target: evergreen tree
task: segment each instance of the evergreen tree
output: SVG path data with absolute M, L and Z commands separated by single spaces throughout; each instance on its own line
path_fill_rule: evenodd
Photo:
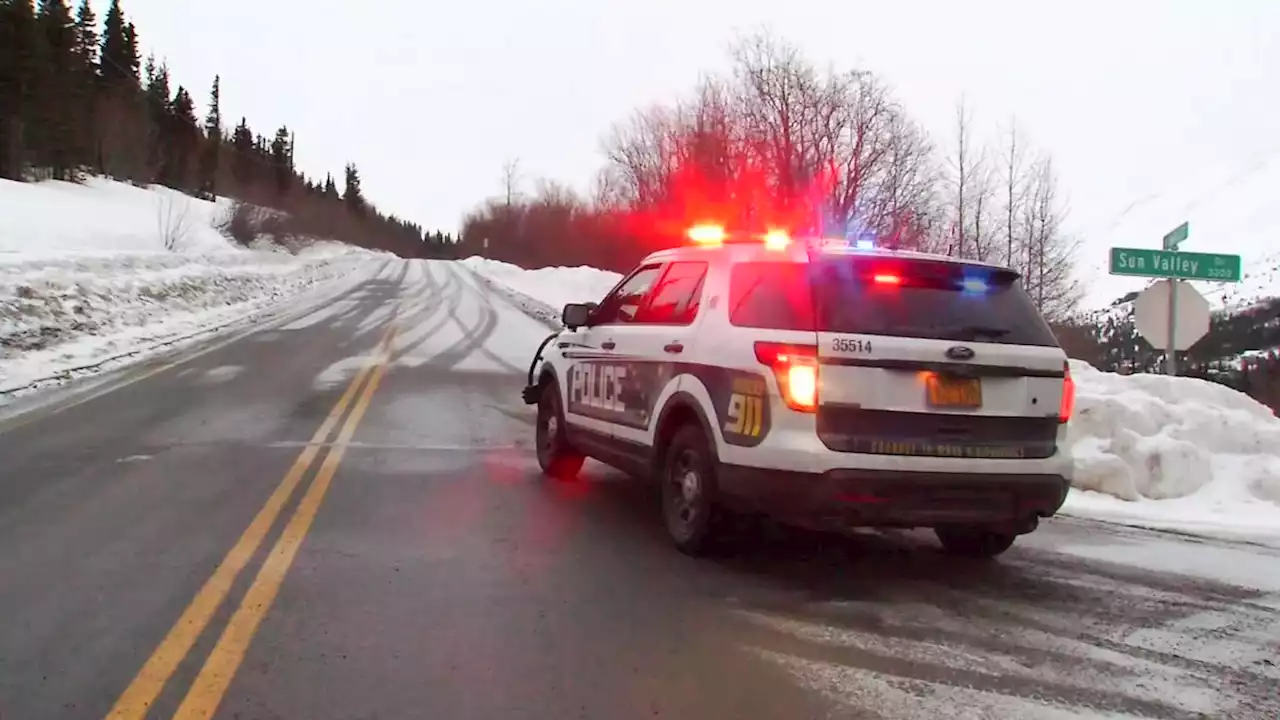
M 38 36 L 32 0 L 6 0 L 0 7 L 0 177 L 20 180 L 29 161 L 27 130 L 35 119 L 34 95 L 38 62 Z
M 77 165 L 92 165 L 99 171 L 94 150 L 95 140 L 93 125 L 97 84 L 98 50 L 98 40 L 95 17 L 89 0 L 81 0 L 75 19 L 73 110 L 72 121 L 75 131 L 74 144 L 72 152 Z
M 293 176 L 292 151 L 289 129 L 285 126 L 281 126 L 277 131 L 271 145 L 271 163 L 278 195 L 283 198 L 288 194 Z
M 350 211 L 357 216 L 364 216 L 366 208 L 366 204 L 361 192 L 358 170 L 354 163 L 348 163 L 345 167 L 345 191 L 342 199 Z
M 149 56 L 145 66 L 146 84 L 144 92 L 144 99 L 149 126 L 147 161 L 153 181 L 158 181 L 166 185 L 170 179 L 168 175 L 172 168 L 167 146 L 169 138 L 168 130 L 172 127 L 171 120 L 171 93 L 168 68 L 164 63 L 157 64 L 153 56 Z
M 253 176 L 252 157 L 253 152 L 254 136 L 243 116 L 240 122 L 235 129 L 232 136 L 232 146 L 234 153 L 232 160 L 232 175 L 242 191 L 248 188 L 252 181 Z
M 119 0 L 112 0 L 105 18 L 100 48 L 98 76 L 109 86 L 130 85 L 137 80 L 136 72 L 131 76 L 130 71 L 135 61 L 136 45 L 131 45 L 130 39 L 126 31 L 126 23 Z
M 170 105 L 167 143 L 169 147 L 169 162 L 165 174 L 168 186 L 179 189 L 187 188 L 192 164 L 199 146 L 200 135 L 193 100 L 184 87 L 179 86 Z
M 204 194 L 211 197 L 216 194 L 216 179 L 220 161 L 222 134 L 220 107 L 220 76 L 215 76 L 210 94 L 209 107 L 204 124 L 204 148 L 201 156 L 199 189 Z
M 127 79 L 132 86 L 138 83 L 141 58 L 136 29 L 132 22 L 127 22 L 124 28 L 124 60 L 127 73 Z
M 327 173 L 323 191 L 325 197 L 332 200 L 339 200 L 339 194 L 335 182 L 331 173 Z
M 38 132 L 33 134 L 37 162 L 51 170 L 56 179 L 73 179 L 74 159 L 72 155 L 76 135 L 75 114 L 75 88 L 79 74 L 76 65 L 77 32 L 66 0 L 41 0 L 37 20 L 39 57 L 39 72 L 36 77 Z

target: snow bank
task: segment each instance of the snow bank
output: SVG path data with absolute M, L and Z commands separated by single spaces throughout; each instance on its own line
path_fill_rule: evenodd
M 1069 427 L 1069 443 L 1076 460 L 1074 489 L 1064 511 L 1122 523 L 1220 535 L 1280 535 L 1280 422 L 1267 407 L 1228 387 L 1201 380 L 1150 375 L 1124 376 L 1102 372 L 1074 360 L 1071 367 L 1077 383 L 1077 409 Z M 537 312 L 558 314 L 566 302 L 598 301 L 620 280 L 619 274 L 586 267 L 527 270 L 508 264 L 472 256 L 461 263 Z
M 232 244 L 215 229 L 232 204 L 228 200 L 202 201 L 165 188 L 144 188 L 93 178 L 83 185 L 61 182 L 29 184 L 0 181 L 0 363 L 0 399 L 37 382 L 112 358 L 226 325 L 294 297 L 319 283 L 347 274 L 370 253 L 337 243 L 317 243 L 296 255 L 274 250 L 247 250 Z
M 1069 427 L 1069 442 L 1076 461 L 1074 486 L 1079 490 L 1068 502 L 1068 511 L 1133 524 L 1204 531 L 1230 528 L 1244 533 L 1280 533 L 1280 422 L 1267 407 L 1228 387 L 1202 380 L 1151 375 L 1125 376 L 1101 372 L 1084 363 L 1071 361 L 1078 388 L 1077 409 Z
M 216 202 L 200 200 L 158 185 L 148 189 L 99 178 L 90 178 L 83 185 L 58 181 L 25 184 L 0 179 L 0 262 L 36 257 L 102 255 L 112 255 L 124 252 L 166 252 L 164 236 L 174 237 L 179 252 L 203 253 L 233 250 L 233 245 L 217 231 L 216 224 L 231 207 L 231 201 L 221 198 Z
M 551 267 L 529 270 L 507 263 L 474 256 L 461 261 L 463 265 L 480 275 L 552 309 L 558 319 L 564 304 L 579 302 L 600 302 L 621 278 L 620 274 L 587 266 L 569 267 Z

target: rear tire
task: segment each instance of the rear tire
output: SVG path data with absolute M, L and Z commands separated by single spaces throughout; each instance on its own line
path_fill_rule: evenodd
M 555 380 L 551 380 L 543 388 L 539 398 L 535 433 L 538 464 L 545 476 L 564 481 L 574 480 L 585 461 L 585 456 L 576 450 L 569 442 L 564 432 L 565 426 L 564 416 L 558 384 Z
M 660 471 L 662 510 L 667 531 L 677 549 L 690 556 L 706 556 L 718 549 L 725 535 L 726 513 L 718 502 L 713 457 L 709 444 L 700 427 L 690 424 L 680 428 L 670 440 Z
M 947 553 L 963 557 L 983 559 L 993 558 L 1007 551 L 1015 541 L 1017 534 L 993 531 L 982 528 L 958 527 L 935 527 L 935 533 Z

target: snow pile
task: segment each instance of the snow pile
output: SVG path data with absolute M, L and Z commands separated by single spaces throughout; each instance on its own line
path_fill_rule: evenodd
M 24 184 L 0 179 L 0 262 L 26 258 L 68 255 L 111 255 L 122 252 L 166 252 L 164 238 L 172 238 L 175 251 L 197 253 L 233 250 L 232 244 L 217 231 L 216 226 L 230 209 L 231 201 L 221 198 L 216 202 L 200 200 L 159 185 L 148 189 L 99 178 L 90 178 L 83 185 L 57 181 Z
M 223 327 L 297 296 L 302 291 L 349 272 L 367 252 L 336 243 L 318 243 L 295 255 L 283 251 L 242 249 L 228 241 L 215 228 L 232 205 L 229 200 L 202 201 L 165 188 L 144 189 L 107 180 L 91 179 L 83 185 L 61 182 L 29 184 L 0 181 L 0 319 L 0 401 L 15 390 L 107 360 Z
M 474 256 L 459 262 L 492 285 L 511 292 L 505 293 L 521 307 L 539 319 L 544 319 L 549 313 L 558 327 L 563 306 L 569 303 L 600 302 L 622 277 L 617 273 L 585 266 L 571 267 L 551 267 L 529 270 L 507 263 Z
M 1074 485 L 1079 491 L 1068 501 L 1068 511 L 1147 526 L 1205 530 L 1226 529 L 1248 533 L 1280 533 L 1280 422 L 1267 407 L 1230 388 L 1203 380 L 1142 374 L 1126 376 L 1101 372 L 1082 362 L 1072 360 L 1072 372 L 1077 384 L 1077 407 L 1069 427 L 1069 441 L 1076 463 Z

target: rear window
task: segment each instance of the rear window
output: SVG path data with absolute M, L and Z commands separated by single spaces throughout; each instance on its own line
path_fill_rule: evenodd
M 730 272 L 730 319 L 735 326 L 897 336 L 1054 347 L 1059 343 L 1012 272 L 946 262 L 851 256 L 831 256 L 815 259 L 812 264 L 763 262 L 739 264 Z

